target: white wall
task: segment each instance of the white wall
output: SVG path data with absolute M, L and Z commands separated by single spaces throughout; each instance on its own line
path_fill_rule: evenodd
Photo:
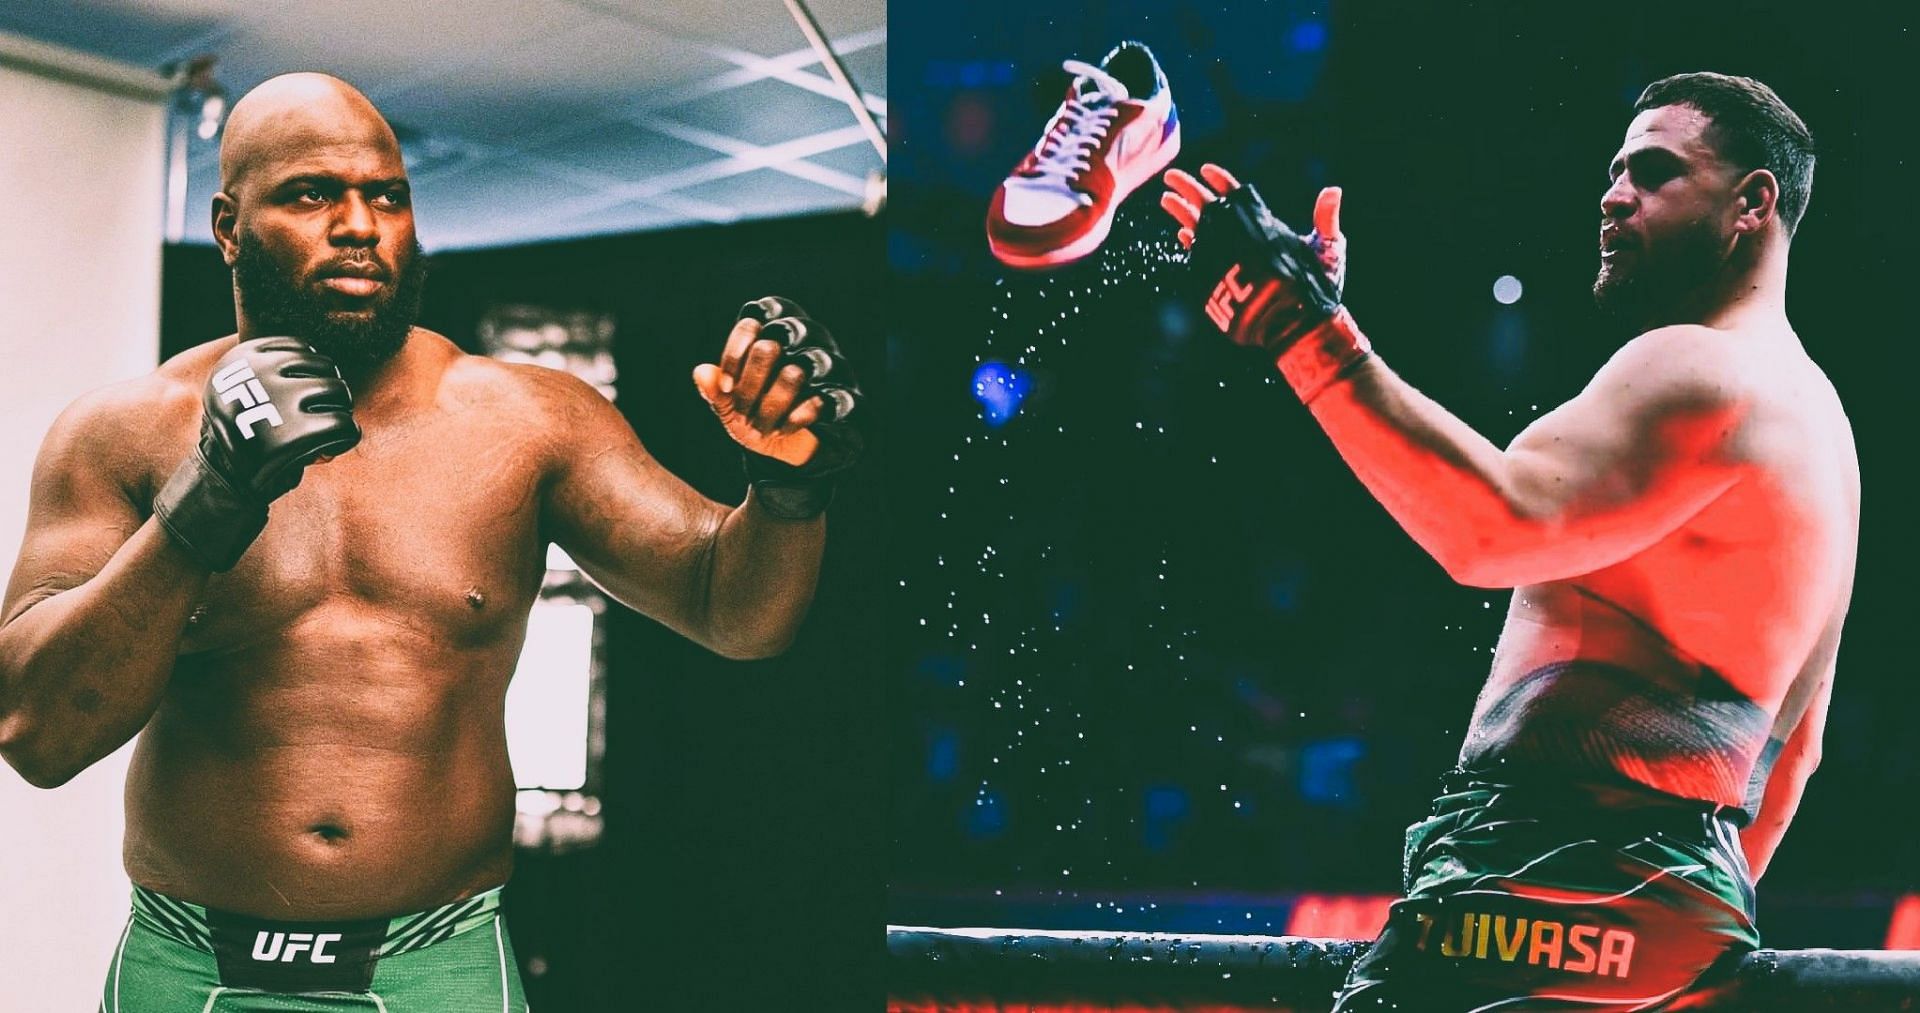
M 152 370 L 158 355 L 165 118 L 164 82 L 153 75 L 0 34 L 0 572 L 11 573 L 24 526 L 31 463 L 48 424 L 66 404 L 85 390 Z M 39 791 L 0 764 L 0 1013 L 95 1010 L 110 955 L 127 915 L 127 882 L 121 870 L 122 793 L 129 746 L 56 791 Z

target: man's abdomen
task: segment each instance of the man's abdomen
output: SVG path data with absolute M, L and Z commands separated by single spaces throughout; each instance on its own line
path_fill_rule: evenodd
M 142 736 L 128 779 L 125 865 L 134 882 L 193 903 L 268 918 L 359 918 L 423 909 L 502 883 L 510 870 L 514 789 L 501 714 L 505 675 L 492 673 L 493 664 L 409 670 L 407 663 L 393 660 L 374 673 L 345 666 L 317 679 L 301 673 L 257 676 L 263 686 L 217 677 L 201 690 L 178 687 Z

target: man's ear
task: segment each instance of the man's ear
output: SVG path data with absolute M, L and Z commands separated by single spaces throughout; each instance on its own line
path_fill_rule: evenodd
M 1734 225 L 1736 232 L 1757 234 L 1776 218 L 1779 187 L 1777 179 L 1769 169 L 1755 169 L 1740 180 L 1735 189 L 1736 199 L 1739 203 L 1739 213 Z
M 237 255 L 237 240 L 235 234 L 237 226 L 237 201 L 224 190 L 213 195 L 211 209 L 211 226 L 213 237 L 227 265 L 232 266 Z

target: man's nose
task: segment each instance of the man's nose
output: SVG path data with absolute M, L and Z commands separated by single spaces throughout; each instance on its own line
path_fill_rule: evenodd
M 1627 177 L 1623 175 L 1610 185 L 1601 198 L 1600 207 L 1603 218 L 1612 220 L 1623 219 L 1631 215 L 1635 206 L 1633 190 L 1627 182 Z
M 368 246 L 377 245 L 379 238 L 376 217 L 368 203 L 358 191 L 348 190 L 338 203 L 329 237 L 335 245 L 352 246 Z

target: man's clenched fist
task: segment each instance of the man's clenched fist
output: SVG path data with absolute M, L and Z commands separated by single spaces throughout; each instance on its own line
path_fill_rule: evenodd
M 747 303 L 742 309 L 717 364 L 702 364 L 694 370 L 695 383 L 726 430 L 746 453 L 747 473 L 758 502 L 777 516 L 805 520 L 823 512 L 832 496 L 833 476 L 853 466 L 864 444 L 857 427 L 857 410 L 862 399 L 860 388 L 831 334 L 791 300 L 770 296 Z
M 296 338 L 270 337 L 240 342 L 218 361 L 202 395 L 202 422 L 199 442 L 155 498 L 154 512 L 171 536 L 212 571 L 230 570 L 266 524 L 268 503 L 297 486 L 305 467 L 319 457 L 341 454 L 358 444 L 361 434 L 353 418 L 351 394 L 333 362 Z

